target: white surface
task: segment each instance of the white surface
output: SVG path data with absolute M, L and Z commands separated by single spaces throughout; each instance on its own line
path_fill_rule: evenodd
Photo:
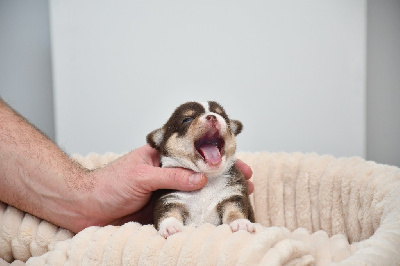
M 187 100 L 218 100 L 232 117 L 242 121 L 245 129 L 238 139 L 238 150 L 243 151 L 313 151 L 341 156 L 365 155 L 365 105 L 366 1 L 234 1 L 148 1 L 50 0 L 56 117 L 56 136 L 58 143 L 70 153 L 104 152 L 108 151 L 123 152 L 144 145 L 146 134 L 165 122 L 176 106 Z

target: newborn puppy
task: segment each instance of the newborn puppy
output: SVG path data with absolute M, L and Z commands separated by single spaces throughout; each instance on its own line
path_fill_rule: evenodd
M 211 101 L 203 103 L 188 102 L 178 107 L 163 127 L 156 130 L 147 135 L 147 142 L 161 153 L 161 167 L 181 167 L 204 173 L 207 177 L 208 181 L 204 188 L 198 191 L 186 192 L 166 190 L 161 191 L 156 203 L 154 214 L 154 223 L 160 235 L 167 237 L 182 230 L 183 225 L 209 223 L 216 225 L 229 224 L 233 232 L 240 230 L 254 231 L 254 214 L 249 199 L 247 187 L 244 176 L 234 165 L 236 146 L 235 136 L 241 132 L 242 128 L 241 122 L 229 119 L 222 106 L 215 102 Z

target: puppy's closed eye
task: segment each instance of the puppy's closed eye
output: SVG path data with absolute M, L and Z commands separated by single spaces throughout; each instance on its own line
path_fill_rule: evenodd
M 191 117 L 187 117 L 182 120 L 182 124 L 185 124 L 193 121 L 195 119 Z

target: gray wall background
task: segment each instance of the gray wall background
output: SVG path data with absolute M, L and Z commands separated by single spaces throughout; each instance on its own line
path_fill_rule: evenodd
M 54 140 L 55 132 L 52 78 L 51 54 L 49 32 L 49 6 L 48 1 L 1 0 L 0 5 L 0 96 L 41 129 Z M 365 113 L 366 125 L 366 158 L 377 162 L 400 166 L 400 51 L 400 1 L 396 0 L 372 1 L 367 2 L 366 20 L 367 24 L 367 50 L 366 109 Z
M 365 156 L 365 139 L 366 25 L 366 1 L 330 0 L 308 0 L 306 5 L 301 1 L 258 1 L 204 0 L 200 1 L 174 0 L 165 2 L 139 1 L 122 1 L 117 4 L 108 0 L 50 0 L 52 54 L 57 140 L 68 152 L 85 154 L 89 152 L 104 153 L 108 151 L 121 152 L 142 146 L 148 133 L 163 124 L 176 106 L 188 100 L 215 100 L 223 104 L 230 116 L 243 122 L 244 128 L 237 141 L 239 151 L 312 152 L 337 156 Z
M 10 0 L 0 0 L 0 96 L 26 118 L 54 140 L 55 136 L 53 98 L 52 81 L 50 36 L 49 21 L 49 8 L 48 1 Z
M 367 26 L 368 31 L 367 38 L 367 129 L 367 159 L 379 162 L 400 166 L 400 0 L 394 0 L 374 1 L 368 1 Z

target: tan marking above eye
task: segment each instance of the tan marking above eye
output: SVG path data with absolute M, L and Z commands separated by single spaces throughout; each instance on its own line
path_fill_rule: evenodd
M 195 111 L 191 110 L 187 110 L 182 114 L 185 116 L 190 116 L 194 115 Z
M 223 113 L 221 108 L 219 107 L 218 106 L 215 110 L 216 113 L 221 114 Z

